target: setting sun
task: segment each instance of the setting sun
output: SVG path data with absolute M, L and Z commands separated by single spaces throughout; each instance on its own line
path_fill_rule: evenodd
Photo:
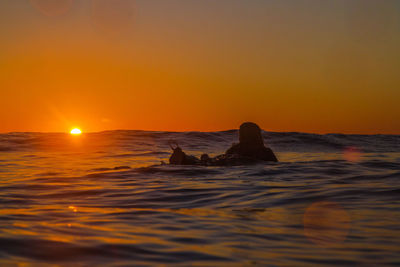
M 83 132 L 78 128 L 75 128 L 71 130 L 70 133 L 70 134 L 75 135 L 79 135 Z

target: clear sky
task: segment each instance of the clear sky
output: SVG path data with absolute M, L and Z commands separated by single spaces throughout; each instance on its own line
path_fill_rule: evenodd
M 236 128 L 244 121 L 256 121 L 263 129 L 271 131 L 284 131 L 400 134 L 400 1 L 380 0 L 291 0 L 92 0 L 0 0 L 0 132 L 19 131 L 66 131 L 76 126 L 85 131 L 98 131 L 111 129 L 190 130 L 210 131 Z

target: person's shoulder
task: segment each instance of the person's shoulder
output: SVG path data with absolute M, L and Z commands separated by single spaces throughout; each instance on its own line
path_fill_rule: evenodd
M 262 150 L 262 156 L 263 160 L 269 161 L 273 161 L 278 162 L 278 160 L 271 148 L 267 147 L 264 146 Z

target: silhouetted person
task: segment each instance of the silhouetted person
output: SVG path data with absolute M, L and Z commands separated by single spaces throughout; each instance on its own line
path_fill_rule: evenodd
M 237 165 L 252 164 L 261 161 L 269 161 L 276 162 L 278 161 L 275 155 L 271 149 L 265 146 L 261 132 L 261 130 L 257 124 L 249 122 L 241 124 L 239 131 L 239 143 L 234 145 L 225 152 L 227 153 L 211 158 L 206 153 L 201 156 L 200 160 L 194 156 L 185 154 L 177 144 L 175 148 L 170 144 L 173 152 L 169 159 L 170 164 L 177 165 L 195 165 L 214 166 Z
M 175 143 L 176 145 L 175 149 L 170 143 L 170 146 L 173 151 L 173 152 L 169 159 L 169 163 L 173 165 L 197 165 L 201 162 L 194 156 L 190 155 L 186 155 L 179 146 Z
M 278 161 L 275 155 L 272 150 L 264 145 L 263 138 L 261 132 L 261 130 L 257 124 L 250 122 L 245 122 L 240 126 L 239 133 L 239 143 L 234 145 L 226 151 L 225 155 L 232 155 L 234 154 L 259 160 L 276 162 Z

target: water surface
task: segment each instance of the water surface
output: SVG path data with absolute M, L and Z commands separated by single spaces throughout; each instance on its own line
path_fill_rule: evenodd
M 170 151 L 167 140 L 177 140 L 186 152 L 197 156 L 204 152 L 214 155 L 224 152 L 237 138 L 237 131 L 211 132 L 184 132 L 109 131 L 75 136 L 58 133 L 18 133 L 0 134 L 0 265 L 11 266 L 17 262 L 35 266 L 57 265 L 68 266 L 75 265 L 144 266 L 159 265 L 186 266 L 190 265 L 207 266 L 290 266 L 323 265 L 372 266 L 377 265 L 400 266 L 400 135 L 322 135 L 299 133 L 264 133 L 265 140 L 276 153 L 281 162 L 248 166 L 214 167 L 171 166 L 159 164 L 167 161 Z

